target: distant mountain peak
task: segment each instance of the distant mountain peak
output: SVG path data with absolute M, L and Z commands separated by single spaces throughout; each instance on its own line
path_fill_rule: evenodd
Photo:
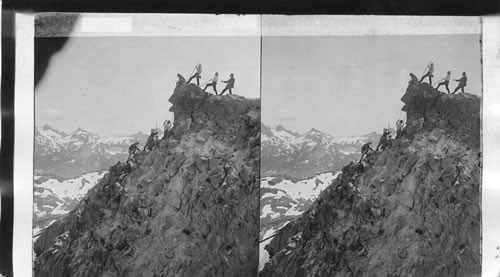
M 319 137 L 328 138 L 332 137 L 328 134 L 317 129 L 313 127 L 313 128 L 310 129 L 310 131 L 304 134 L 304 137 Z
M 48 124 L 44 124 L 41 129 L 43 131 L 52 131 L 62 136 L 67 136 L 65 135 L 67 134 L 62 131 L 60 131 L 54 128 Z
M 301 135 L 288 129 L 284 127 L 280 124 L 276 126 L 276 131 L 283 131 L 293 135 L 293 136 L 297 136 Z
M 283 131 L 281 130 L 291 132 L 288 130 L 280 124 L 278 126 L 277 124 L 276 130 L 279 131 Z
M 70 134 L 75 135 L 87 135 L 95 137 L 99 137 L 100 136 L 96 134 L 84 129 L 80 127 L 78 127 L 77 130 Z
M 314 132 L 319 133 L 323 134 L 324 133 L 319 130 L 313 127 L 312 127 L 310 131 L 308 132 L 311 133 L 316 133 Z
M 48 124 L 44 124 L 42 127 L 42 130 L 56 130 Z
M 85 132 L 90 133 L 90 132 L 80 127 L 79 126 L 75 132 Z

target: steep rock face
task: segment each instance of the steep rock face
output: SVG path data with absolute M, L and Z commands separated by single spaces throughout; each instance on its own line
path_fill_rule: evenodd
M 272 233 L 280 228 L 290 221 L 299 216 L 309 208 L 317 197 L 331 182 L 335 178 L 336 174 L 332 172 L 327 172 L 308 179 L 300 180 L 296 180 L 287 178 L 271 177 L 266 177 L 261 179 L 260 190 L 260 240 L 267 236 L 270 229 Z
M 428 84 L 413 83 L 407 89 L 401 100 L 405 103 L 403 110 L 407 112 L 408 127 L 407 129 L 409 133 L 415 133 L 422 129 L 431 130 L 437 128 L 446 129 L 448 134 L 453 135 L 456 139 L 469 144 L 474 147 L 480 147 L 480 112 L 481 102 L 479 97 L 468 93 L 450 94 L 441 93 Z
M 214 96 L 204 92 L 194 85 L 180 84 L 169 100 L 173 105 L 171 109 L 175 114 L 173 133 L 168 139 L 161 140 L 159 147 L 148 153 L 137 154 L 138 165 L 129 170 L 125 164 L 119 163 L 110 168 L 110 172 L 89 193 L 69 215 L 47 228 L 40 236 L 35 245 L 36 258 L 34 271 L 37 276 L 256 276 L 258 263 L 259 198 L 260 102 L 233 95 L 223 96 Z
M 402 100 L 408 115 L 408 134 L 394 141 L 392 147 L 371 157 L 370 162 L 364 168 L 352 163 L 344 167 L 340 176 L 324 191 L 313 205 L 303 216 L 281 229 L 266 249 L 271 257 L 260 276 L 481 276 L 480 237 L 480 186 L 481 180 L 479 118 L 480 98 L 472 95 L 443 95 L 424 84 L 415 84 L 409 87 Z M 459 119 L 465 122 L 458 126 Z

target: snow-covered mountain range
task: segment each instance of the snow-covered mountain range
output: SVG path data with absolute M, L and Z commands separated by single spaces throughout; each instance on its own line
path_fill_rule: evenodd
M 313 128 L 309 132 L 302 134 L 291 131 L 280 125 L 274 128 L 262 124 L 261 149 L 261 186 L 260 240 L 271 237 L 278 230 L 304 213 L 314 202 L 322 191 L 331 184 L 343 166 L 351 161 L 359 161 L 361 145 L 372 141 L 372 147 L 375 147 L 381 135 L 374 132 L 365 135 L 348 137 L 335 137 Z M 260 267 L 267 261 L 267 251 L 264 251 L 264 246 L 271 241 L 267 240 L 260 243 Z
M 309 208 L 319 195 L 336 177 L 339 173 L 326 172 L 307 179 L 300 180 L 288 177 L 265 177 L 261 179 L 260 193 L 261 197 L 260 208 L 261 206 L 260 221 L 260 238 L 261 240 L 272 236 L 274 232 L 278 230 L 299 216 Z M 268 253 L 264 250 L 264 246 L 271 241 L 269 240 L 260 243 L 260 251 L 259 264 L 263 266 L 268 259 L 264 256 Z
M 80 128 L 69 134 L 63 132 L 55 129 L 48 125 L 41 127 L 35 127 L 34 165 L 35 169 L 35 175 L 52 175 L 67 178 L 74 178 L 88 172 L 98 171 L 107 168 L 119 160 L 126 159 L 129 145 L 135 142 L 139 142 L 143 145 L 147 138 L 147 134 L 139 133 L 129 136 L 107 137 L 101 137 L 95 134 Z
M 35 176 L 34 181 L 34 209 L 33 220 L 34 236 L 40 230 L 46 227 L 72 210 L 85 195 L 103 176 L 107 171 L 103 171 L 87 173 L 79 177 L 67 179 L 63 179 L 59 177 Z
M 34 164 L 34 190 L 33 225 L 35 237 L 38 232 L 66 214 L 73 209 L 91 188 L 97 184 L 109 167 L 118 161 L 127 159 L 129 145 L 135 142 L 140 142 L 140 147 L 146 140 L 148 135 L 140 133 L 128 136 L 114 137 L 102 137 L 80 128 L 69 134 L 60 131 L 48 125 L 41 127 L 35 127 Z
M 344 165 L 350 161 L 359 159 L 361 146 L 365 143 L 371 141 L 375 147 L 381 135 L 374 132 L 362 136 L 344 137 L 336 137 L 320 131 L 314 128 L 305 134 L 301 134 L 291 131 L 280 125 L 275 128 L 271 128 L 262 123 L 262 133 L 261 142 L 262 146 L 261 159 L 261 176 L 263 177 L 284 175 L 302 179 L 312 177 L 319 173 L 331 171 L 336 172 Z

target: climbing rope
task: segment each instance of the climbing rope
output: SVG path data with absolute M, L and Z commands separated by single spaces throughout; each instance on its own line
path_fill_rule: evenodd
M 427 65 L 424 70 L 422 74 L 420 75 L 423 76 L 425 74 L 429 66 Z
M 211 80 L 212 79 L 209 80 L 204 83 L 200 85 L 200 88 L 204 86 L 210 82 Z

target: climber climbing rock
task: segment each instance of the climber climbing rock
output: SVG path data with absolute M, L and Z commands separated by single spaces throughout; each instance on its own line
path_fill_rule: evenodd
M 150 135 L 147 140 L 145 147 L 144 147 L 143 151 L 147 151 L 145 150 L 152 151 L 150 150 L 154 149 L 156 141 L 155 142 L 155 138 L 157 134 L 157 130 L 155 129 L 151 129 L 151 131 Z
M 129 147 L 128 151 L 129 155 L 127 159 L 127 162 L 132 159 L 136 152 L 140 150 L 138 146 L 139 142 L 136 142 L 129 146 Z
M 130 173 L 132 168 L 131 167 L 130 163 L 126 162 L 127 163 L 122 164 L 119 172 L 119 176 L 118 181 L 119 179 L 120 183 L 123 181 L 124 177 Z
M 222 81 L 222 82 L 227 84 L 225 88 L 223 90 L 220 95 L 223 95 L 225 91 L 229 90 L 229 94 L 232 94 L 232 88 L 234 88 L 235 79 L 234 78 L 234 74 L 232 73 L 231 72 L 230 77 L 227 81 Z
M 450 94 L 449 87 L 448 88 L 450 77 L 451 79 L 451 73 L 452 72 L 448 71 L 446 76 L 442 79 L 440 79 L 444 81 L 439 82 L 437 87 L 435 88 L 438 89 L 442 85 L 444 85 L 448 93 L 449 94 Z
M 370 146 L 370 144 L 373 142 L 369 142 L 362 145 L 361 150 L 361 157 L 359 163 L 361 163 L 363 159 L 369 152 L 373 151 L 373 150 Z
M 155 131 L 154 142 L 154 146 L 155 148 L 159 146 L 160 139 L 159 134 L 161 133 L 161 129 L 160 128 L 156 128 Z
M 462 78 L 458 79 L 456 79 L 454 80 L 460 83 L 458 85 L 452 94 L 455 94 L 460 88 L 463 94 L 464 92 L 464 88 L 467 84 L 467 79 L 466 72 L 463 72 L 462 74 Z
M 420 82 L 422 82 L 427 76 L 429 79 L 429 84 L 432 85 L 432 80 L 434 69 L 434 65 L 432 61 L 430 61 L 430 62 L 426 68 L 424 72 L 425 74 L 421 77 Z
M 383 147 L 382 150 L 386 149 L 384 148 L 388 148 L 392 147 L 392 144 L 393 140 L 392 135 L 388 135 L 388 136 L 385 146 L 387 147 Z
M 177 74 L 178 80 L 176 84 L 178 86 L 181 84 L 186 82 L 185 78 L 180 74 Z
M 397 139 L 402 136 L 404 124 L 403 120 L 399 119 L 398 121 L 397 119 L 396 126 L 396 139 Z
M 196 78 L 197 84 L 199 87 L 199 81 L 201 77 L 202 69 L 202 65 L 198 63 L 195 67 L 195 74 L 190 77 L 187 83 L 189 84 L 193 78 Z
M 409 85 L 411 85 L 418 82 L 418 79 L 416 75 L 412 73 L 409 73 L 410 78 Z
M 169 131 L 171 127 L 171 123 L 170 120 L 165 120 L 163 124 L 164 132 L 163 140 L 164 139 L 166 139 L 169 135 Z
M 209 86 L 213 87 L 213 89 L 216 95 L 217 95 L 217 91 L 216 86 L 218 79 L 218 72 L 216 72 L 213 78 L 208 81 L 210 82 L 208 82 L 203 90 L 203 91 L 207 91 L 206 90 Z
M 382 152 L 387 146 L 387 142 L 388 136 L 390 133 L 390 131 L 386 128 L 384 128 L 383 133 L 380 139 L 376 149 L 375 151 L 378 152 L 379 147 L 381 147 Z

